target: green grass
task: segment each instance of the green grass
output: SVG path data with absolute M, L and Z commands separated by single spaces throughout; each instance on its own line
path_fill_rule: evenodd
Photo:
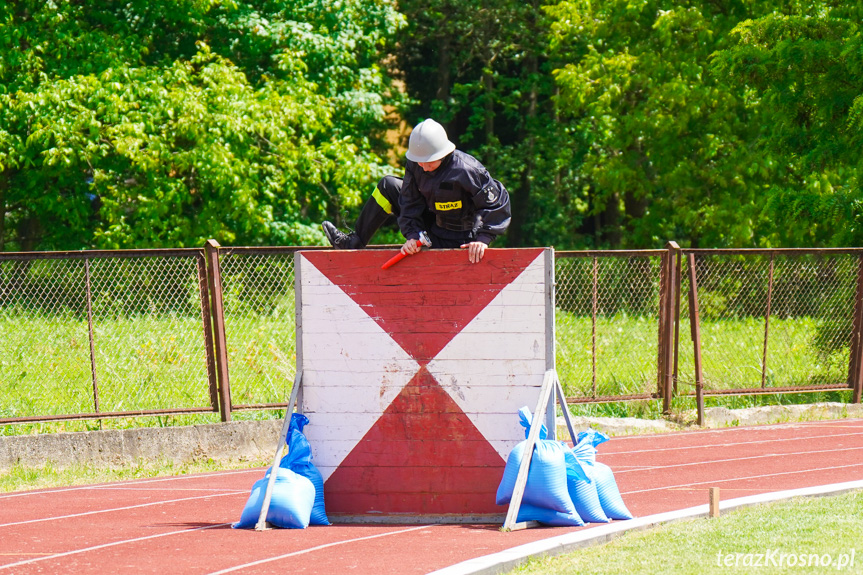
M 632 574 L 697 575 L 740 573 L 863 573 L 863 545 L 859 536 L 863 531 L 863 492 L 858 491 L 837 496 L 814 498 L 798 498 L 783 502 L 755 506 L 723 514 L 720 518 L 688 520 L 637 532 L 627 533 L 606 544 L 551 558 L 532 559 L 510 573 L 522 575 Z M 819 562 L 829 553 L 834 564 L 827 566 L 812 566 L 816 555 Z M 755 565 L 759 554 L 763 555 L 761 568 Z M 853 553 L 854 565 L 849 564 Z M 840 561 L 846 564 L 840 569 Z

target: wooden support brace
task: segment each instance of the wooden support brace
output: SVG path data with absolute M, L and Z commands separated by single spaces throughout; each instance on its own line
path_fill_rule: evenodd
M 533 450 L 542 428 L 546 407 L 553 409 L 556 403 L 548 400 L 555 398 L 560 403 L 573 446 L 576 442 L 576 437 L 563 390 L 555 370 L 550 368 L 545 374 L 537 406 L 533 414 L 530 428 L 521 461 L 513 492 L 504 523 L 501 530 L 507 532 L 539 526 L 539 523 L 534 521 L 516 522 L 524 493 Z
M 279 465 L 282 451 L 286 446 L 287 437 L 293 412 L 302 383 L 302 370 L 298 370 L 295 379 L 288 404 L 273 461 L 258 521 L 255 527 L 255 531 L 263 531 L 269 528 L 266 518 L 268 513 L 274 484 L 277 475 L 276 471 Z

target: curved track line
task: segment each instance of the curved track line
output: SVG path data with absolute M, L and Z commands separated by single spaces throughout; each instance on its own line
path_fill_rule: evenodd
M 707 504 L 674 511 L 660 513 L 624 521 L 620 521 L 538 541 L 511 548 L 500 552 L 468 560 L 434 571 L 427 575 L 476 575 L 507 572 L 515 569 L 530 557 L 553 556 L 574 552 L 591 546 L 604 544 L 627 532 L 668 524 L 682 520 L 708 516 L 709 510 Z M 789 499 L 793 497 L 813 497 L 840 494 L 863 489 L 863 480 L 773 492 L 720 501 L 720 509 L 727 511 L 765 503 L 770 503 Z
M 716 479 L 708 481 L 690 483 L 668 486 L 621 492 L 621 495 L 675 489 L 699 485 L 721 483 L 751 479 L 756 479 L 794 474 L 807 473 L 863 466 L 863 462 L 854 464 L 793 471 L 775 473 L 741 477 L 734 477 L 726 479 Z
M 746 441 L 714 444 L 710 443 L 663 448 L 654 448 L 641 450 L 623 451 L 614 451 L 605 453 L 606 456 L 630 454 L 675 451 L 679 450 L 698 449 L 718 447 L 735 447 L 743 445 L 763 444 L 795 441 L 799 442 L 820 439 L 831 439 L 863 435 L 863 431 L 858 433 L 848 433 L 806 437 L 781 438 L 750 441 Z
M 0 524 L 0 528 L 13 526 L 24 525 L 48 521 L 52 521 L 112 512 L 123 511 L 133 509 L 193 500 L 227 496 L 234 496 L 247 493 L 244 491 L 234 491 L 236 492 L 209 495 L 153 502 L 122 507 L 98 510 L 67 515 L 28 520 L 4 524 Z
M 154 539 L 178 534 L 182 534 L 232 525 L 228 523 L 170 532 L 108 543 L 86 548 L 61 553 L 53 554 L 42 557 L 26 560 L 4 565 L 0 565 L 0 570 L 21 566 L 47 560 L 55 559 L 111 547 L 131 543 Z
M 207 575 L 220 575 L 248 568 L 283 559 L 308 553 L 340 545 L 368 540 L 372 539 L 430 528 L 436 525 L 423 525 L 423 526 L 408 528 L 390 532 L 335 542 L 321 545 L 314 547 L 248 563 L 213 572 Z
M 151 483 L 165 482 L 177 480 L 197 479 L 230 475 L 235 475 L 245 473 L 261 473 L 264 468 L 254 468 L 247 470 L 229 471 L 204 474 L 196 474 L 176 476 L 123 481 L 123 485 L 137 485 Z M 37 495 L 89 490 L 112 489 L 114 484 L 101 484 L 97 485 L 86 485 L 62 488 L 48 488 L 37 490 L 17 492 L 5 494 L 0 494 L 0 500 L 4 499 Z
M 850 447 L 837 449 L 804 451 L 800 451 L 789 454 L 785 453 L 761 454 L 761 455 L 732 458 L 709 460 L 676 464 L 645 466 L 630 466 L 633 468 L 614 471 L 615 475 L 630 472 L 644 471 L 702 465 L 720 463 L 724 463 L 742 461 L 754 459 L 761 459 L 773 457 L 787 457 L 791 455 L 796 456 L 837 452 L 846 452 L 854 450 L 863 450 L 863 446 L 858 447 Z

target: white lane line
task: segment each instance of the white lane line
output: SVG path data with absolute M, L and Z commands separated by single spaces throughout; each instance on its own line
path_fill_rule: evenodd
M 245 491 L 237 491 L 232 493 L 215 494 L 159 501 L 115 508 L 104 509 L 60 516 L 49 517 L 2 524 L 0 524 L 0 528 L 23 525 L 27 525 L 47 521 L 53 521 L 73 518 L 98 514 L 107 513 L 174 503 L 217 497 L 243 495 L 249 493 Z
M 863 466 L 863 462 L 860 463 L 837 466 L 791 471 L 757 475 L 742 477 L 736 477 L 725 479 L 715 479 L 707 481 L 687 483 L 678 485 L 667 486 L 621 492 L 621 495 L 626 495 L 638 493 L 676 489 L 694 486 L 729 482 L 780 476 L 786 475 L 808 473 Z
M 437 525 L 423 525 L 423 526 L 408 528 L 395 531 L 341 541 L 325 544 L 310 548 L 260 560 L 236 566 L 211 573 L 207 575 L 220 575 L 260 565 L 271 562 L 285 559 L 291 557 L 313 552 L 340 545 L 357 542 L 404 533 L 435 527 Z
M 108 543 L 86 548 L 34 558 L 0 566 L 0 570 L 31 564 L 41 561 L 57 559 L 69 556 L 98 550 L 111 547 L 169 536 L 231 525 L 230 523 L 226 523 L 176 531 L 164 533 Z
M 255 469 L 232 471 L 219 472 L 205 475 L 191 475 L 154 478 L 135 480 L 105 484 L 91 485 L 84 485 L 65 488 L 49 488 L 37 490 L 8 493 L 9 494 L 0 494 L 0 499 L 6 499 L 20 497 L 77 491 L 111 489 L 116 485 L 120 483 L 124 486 L 166 482 L 178 480 L 201 479 L 248 473 L 264 473 L 264 468 L 255 468 Z
M 704 429 L 689 429 L 665 433 L 648 434 L 650 433 L 625 436 L 627 440 L 653 440 L 657 437 L 688 437 L 695 434 L 702 435 L 729 434 L 736 432 L 768 432 L 776 430 L 796 429 L 814 427 L 825 427 L 829 428 L 844 427 L 855 429 L 863 428 L 863 418 L 846 418 L 839 420 L 823 420 L 769 424 L 762 424 Z M 835 421 L 838 425 L 830 425 Z
M 618 466 L 615 466 L 614 475 L 636 471 L 659 470 L 682 467 L 741 461 L 774 457 L 803 456 L 807 455 L 840 452 L 844 453 L 854 450 L 863 450 L 863 446 L 859 447 L 838 448 L 836 449 L 807 451 L 790 453 L 773 453 L 734 458 L 708 460 L 675 464 L 648 466 L 629 466 L 632 468 L 616 470 Z
M 846 437 L 859 436 L 863 435 L 863 431 L 858 433 L 836 434 L 808 437 L 800 438 L 802 437 L 780 438 L 763 440 L 734 442 L 715 444 L 706 443 L 702 444 L 671 447 L 642 449 L 638 450 L 609 452 L 605 452 L 601 455 L 608 457 L 619 455 L 661 452 L 694 449 L 702 449 L 724 447 L 735 447 L 743 445 L 763 444 L 795 441 L 800 442 L 817 439 L 836 439 Z

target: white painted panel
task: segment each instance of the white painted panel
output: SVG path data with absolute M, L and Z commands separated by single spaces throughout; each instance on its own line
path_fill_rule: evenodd
M 543 357 L 538 357 L 531 359 L 514 359 L 474 361 L 464 361 L 448 358 L 434 360 L 432 368 L 441 375 L 440 382 L 460 384 L 468 382 L 477 385 L 499 385 L 501 381 L 506 381 L 508 385 L 514 385 L 518 386 L 533 382 L 536 378 L 535 374 L 539 371 L 544 371 L 546 365 Z
M 327 465 L 337 466 L 372 426 L 419 369 L 419 365 L 348 296 L 340 289 L 326 290 L 332 317 L 320 316 L 318 320 L 310 322 L 307 315 L 315 299 L 315 286 L 333 286 L 307 259 L 301 258 L 304 290 L 302 300 L 303 328 L 302 354 L 303 360 L 303 408 L 312 422 L 304 431 L 319 460 Z M 341 425 L 345 434 L 339 444 L 323 443 L 326 427 Z M 339 329 L 343 323 L 360 327 L 365 336 L 359 337 Z M 329 328 L 326 333 L 313 329 L 311 324 L 324 325 Z M 354 417 L 346 418 L 345 413 L 352 413 Z
M 304 391 L 303 408 L 312 422 L 305 430 L 312 447 L 315 464 L 326 480 L 350 452 L 419 369 L 419 365 L 355 302 L 302 257 L 302 299 Z M 505 460 L 515 445 L 524 439 L 524 430 L 519 424 L 518 409 L 524 406 L 535 407 L 547 362 L 547 295 L 545 255 L 541 254 L 511 284 L 503 289 L 440 353 L 428 366 L 430 372 Z
M 506 458 L 514 445 L 524 438 L 523 428 L 519 425 L 518 410 L 525 405 L 534 410 L 545 373 L 548 334 L 545 316 L 546 296 L 544 255 L 540 255 L 508 286 L 503 289 L 428 365 L 428 369 L 501 456 Z M 514 314 L 512 310 L 522 310 L 526 307 L 535 307 L 534 325 L 520 333 L 505 333 L 510 317 L 516 316 L 518 321 L 524 318 L 524 313 Z M 500 373 L 499 369 L 487 368 L 491 362 L 500 364 L 505 372 L 518 366 L 519 377 L 503 378 L 512 384 L 508 387 L 494 386 L 501 379 L 483 372 Z

